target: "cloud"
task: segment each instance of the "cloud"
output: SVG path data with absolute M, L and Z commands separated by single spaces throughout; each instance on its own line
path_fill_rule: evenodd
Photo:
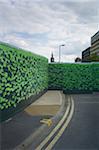
M 77 2 L 70 2 L 72 1 L 64 3 L 64 5 L 65 3 L 67 7 L 68 6 L 71 10 L 72 8 L 72 10 L 78 17 L 78 21 L 84 23 L 88 23 L 88 24 L 93 22 L 98 23 L 99 21 L 99 16 L 98 18 L 99 12 L 99 1 L 95 0 L 91 0 L 87 1 L 83 1 L 83 4 L 81 1 Z
M 56 61 L 58 61 L 58 57 L 59 45 L 63 44 L 67 45 L 62 49 L 62 61 L 74 61 L 74 57 L 79 56 L 81 56 L 81 51 L 85 49 L 90 46 L 90 39 L 93 34 L 98 31 L 98 24 L 99 20 L 98 15 L 99 15 L 98 2 L 95 0 L 87 0 L 81 1 L 73 0 L 69 1 L 65 0 L 49 0 L 45 2 L 45 0 L 30 0 L 32 1 L 24 0 L 0 0 L 0 40 L 6 42 L 10 43 L 33 52 L 46 56 L 48 59 L 50 56 L 52 51 L 53 51 L 56 59 Z

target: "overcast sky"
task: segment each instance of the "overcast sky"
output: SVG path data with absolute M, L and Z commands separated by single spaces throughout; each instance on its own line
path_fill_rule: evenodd
M 80 56 L 81 58 L 81 52 L 85 49 L 90 46 L 90 40 L 91 36 L 95 34 L 99 29 L 99 0 L 0 0 L 0 41 L 6 42 L 36 53 L 42 55 L 46 56 L 49 59 L 52 51 L 54 54 L 55 60 L 58 61 L 59 47 L 59 45 L 64 44 L 65 44 L 65 46 L 61 48 L 61 54 L 62 56 L 61 61 L 68 62 L 73 62 L 75 57 Z

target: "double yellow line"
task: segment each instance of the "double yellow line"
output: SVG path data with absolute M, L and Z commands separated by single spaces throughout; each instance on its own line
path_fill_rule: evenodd
M 66 109 L 66 111 L 63 117 L 59 122 L 57 125 L 45 139 L 41 142 L 39 146 L 37 146 L 35 150 L 39 150 L 43 149 L 44 146 L 48 143 L 50 139 L 54 136 L 53 140 L 49 143 L 45 149 L 46 150 L 51 150 L 52 148 L 61 136 L 68 125 L 72 117 L 74 110 L 74 102 L 72 97 L 70 95 L 68 98 L 68 105 Z M 56 135 L 57 130 L 58 132 Z

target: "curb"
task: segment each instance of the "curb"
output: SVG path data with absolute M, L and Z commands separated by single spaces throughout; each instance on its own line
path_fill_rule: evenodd
M 58 131 L 57 134 L 56 133 L 53 139 L 52 139 L 50 143 L 46 145 L 45 150 L 52 150 L 52 149 L 62 135 L 67 127 L 68 127 L 68 125 L 70 122 L 72 118 L 74 111 L 74 102 L 72 98 L 71 99 L 71 106 L 70 107 L 72 108 L 70 108 L 67 116 L 64 122 L 61 127 Z
M 34 147 L 34 150 L 36 146 L 37 148 L 39 144 L 40 143 L 49 135 L 52 130 L 54 130 L 55 126 L 57 126 L 57 125 L 60 121 L 63 116 L 64 118 L 64 115 L 67 109 L 67 117 L 70 110 L 70 103 L 69 99 L 67 102 L 66 99 L 67 98 L 69 97 L 67 96 L 65 96 L 61 90 L 60 92 L 60 97 L 62 100 L 62 106 L 61 104 L 60 109 L 55 116 L 54 115 L 51 119 L 53 123 L 54 124 L 50 127 L 49 127 L 45 124 L 41 125 L 41 127 L 39 127 L 37 131 L 32 134 L 25 140 L 13 150 L 22 150 L 31 149 L 31 145 L 33 150 Z

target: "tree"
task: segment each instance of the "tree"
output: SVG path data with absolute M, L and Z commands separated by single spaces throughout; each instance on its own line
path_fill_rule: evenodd
M 91 54 L 90 58 L 90 62 L 91 61 L 99 62 L 99 55 L 96 54 L 98 53 L 93 53 L 95 54 Z
M 77 57 L 75 60 L 75 62 L 81 62 L 81 58 Z

